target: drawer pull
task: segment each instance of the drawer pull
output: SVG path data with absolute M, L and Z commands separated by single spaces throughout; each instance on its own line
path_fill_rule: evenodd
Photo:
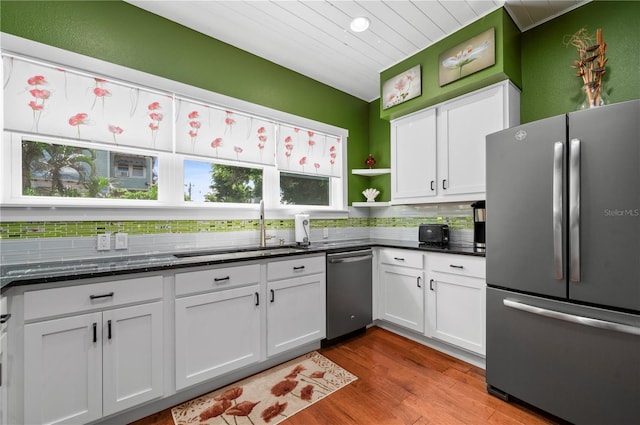
M 434 289 L 433 285 L 434 283 L 434 279 L 431 279 L 430 282 L 429 287 L 430 285 L 430 290 L 433 291 Z
M 227 277 L 218 278 L 214 278 L 214 282 L 217 282 L 226 281 L 230 280 L 230 276 L 225 276 Z
M 294 272 L 296 270 L 301 270 L 305 269 L 305 268 L 304 264 L 303 266 L 294 266 L 293 268 Z
M 4 314 L 0 315 L 0 324 L 4 324 L 5 323 L 10 319 L 11 315 L 12 314 Z
M 421 278 L 419 275 L 417 278 L 417 287 L 420 288 L 421 288 L 421 283 L 420 285 Z
M 93 342 L 96 343 L 97 343 L 97 324 L 95 321 L 93 324 Z
M 114 296 L 114 292 L 110 292 L 110 293 L 98 295 L 90 295 L 89 299 L 94 300 L 104 298 L 109 298 Z
M 461 265 L 450 264 L 449 266 L 452 268 L 463 269 L 463 266 Z
M 405 258 L 399 257 L 394 257 L 394 260 L 401 261 L 405 261 Z
M 259 293 L 257 292 L 255 292 L 255 306 L 259 306 L 260 302 L 259 304 Z
M 433 191 L 435 190 L 434 183 L 436 182 L 432 180 L 430 183 L 430 190 Z
M 270 291 L 270 301 L 272 304 L 275 300 L 275 292 L 272 288 Z

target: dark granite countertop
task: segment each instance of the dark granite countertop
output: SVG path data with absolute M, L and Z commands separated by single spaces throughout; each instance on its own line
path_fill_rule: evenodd
M 151 253 L 144 255 L 70 260 L 64 261 L 33 263 L 0 266 L 0 287 L 3 292 L 12 286 L 63 281 L 96 277 L 174 269 L 197 266 L 230 263 L 241 261 L 320 253 L 330 253 L 341 252 L 360 248 L 381 247 L 408 249 L 429 252 L 436 252 L 485 257 L 484 251 L 469 245 L 429 246 L 413 241 L 402 241 L 386 239 L 355 239 L 312 243 L 309 247 L 297 247 L 293 245 L 275 246 L 259 249 L 255 247 L 238 247 L 202 249 L 172 253 Z

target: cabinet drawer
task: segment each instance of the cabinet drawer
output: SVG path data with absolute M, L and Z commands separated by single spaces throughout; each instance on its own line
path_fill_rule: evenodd
M 418 252 L 414 252 L 406 250 L 388 249 L 382 249 L 380 252 L 380 263 L 386 264 L 407 267 L 419 269 L 423 269 L 423 254 Z
M 325 256 L 313 256 L 301 255 L 289 260 L 277 261 L 270 262 L 267 267 L 267 280 L 271 281 L 288 278 L 319 273 L 324 273 L 326 269 L 326 263 Z
M 176 292 L 176 296 L 181 296 L 190 294 L 215 290 L 234 288 L 260 282 L 260 264 L 250 264 L 239 266 L 210 269 L 181 273 L 176 274 L 175 280 Z
M 163 276 L 150 276 L 146 277 L 96 283 L 24 292 L 24 317 L 25 321 L 43 318 L 51 316 L 75 313 L 112 307 L 126 304 L 144 302 L 163 298 Z
M 486 274 L 485 265 L 485 259 L 486 258 L 451 254 L 428 254 L 428 266 L 429 270 L 434 271 L 459 275 L 475 277 L 484 279 Z

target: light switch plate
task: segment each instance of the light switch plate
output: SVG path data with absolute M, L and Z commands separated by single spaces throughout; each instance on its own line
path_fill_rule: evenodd
M 126 233 L 120 233 L 120 232 L 115 234 L 115 248 L 116 250 L 127 249 L 128 247 L 128 234 Z
M 110 233 L 104 233 L 106 234 L 101 234 L 97 235 L 97 250 L 100 251 L 106 251 L 110 250 Z
M 329 229 L 327 228 L 323 228 L 323 238 L 325 238 L 325 239 L 329 237 Z

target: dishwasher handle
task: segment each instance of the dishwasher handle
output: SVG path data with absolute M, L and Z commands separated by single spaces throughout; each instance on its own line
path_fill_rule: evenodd
M 328 262 L 332 264 L 341 263 L 347 263 L 364 261 L 369 260 L 373 258 L 373 257 L 372 253 L 368 255 L 352 257 L 344 257 L 332 258 L 328 258 Z

